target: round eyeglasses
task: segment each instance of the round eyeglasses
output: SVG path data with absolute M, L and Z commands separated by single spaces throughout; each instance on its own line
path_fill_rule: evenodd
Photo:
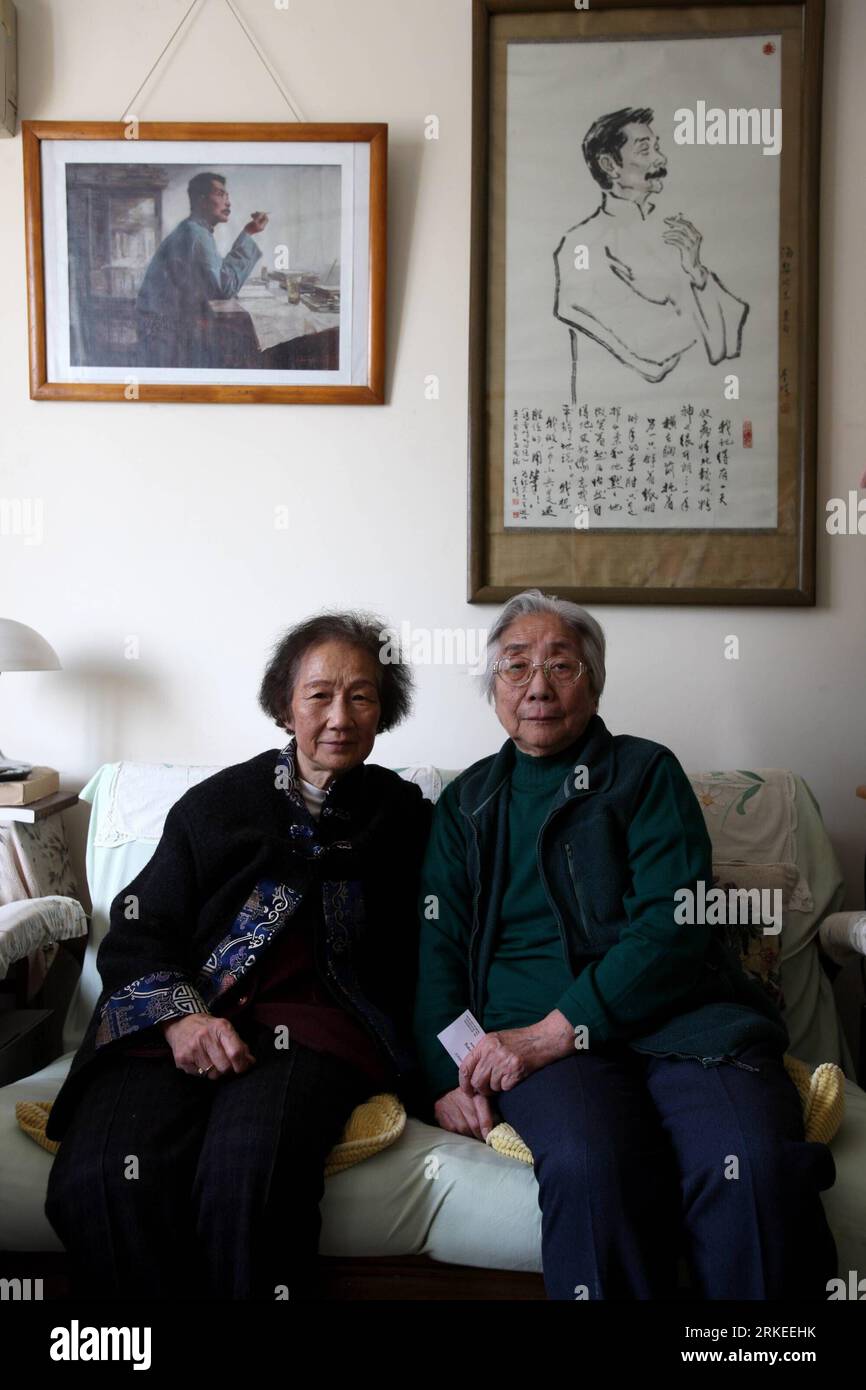
M 542 669 L 548 681 L 555 685 L 568 686 L 575 684 L 587 668 L 581 660 L 565 657 L 549 658 L 541 663 L 533 663 L 527 657 L 514 656 L 501 658 L 494 663 L 493 670 L 507 685 L 520 686 L 528 684 L 532 679 L 535 669 Z

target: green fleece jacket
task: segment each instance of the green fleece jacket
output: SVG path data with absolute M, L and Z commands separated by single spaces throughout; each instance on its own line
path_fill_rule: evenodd
M 430 1100 L 457 1085 L 457 1069 L 436 1035 L 469 1007 L 483 1028 L 530 1025 L 556 1007 L 575 1026 L 586 1026 L 590 1046 L 623 1039 L 638 1051 L 700 1059 L 704 1065 L 717 1065 L 755 1041 L 769 1044 L 782 1056 L 790 1041 L 779 1012 L 724 943 L 719 929 L 700 923 L 686 926 L 675 921 L 676 890 L 712 884 L 711 846 L 698 802 L 677 757 L 663 745 L 625 735 L 612 736 L 596 714 L 580 738 L 564 755 L 550 759 L 546 815 L 542 818 L 530 784 L 546 780 L 548 769 L 529 770 L 510 739 L 496 755 L 473 765 L 447 787 L 438 801 L 421 877 L 421 933 L 414 1031 Z M 522 948 L 537 958 L 527 970 L 519 963 Z M 553 950 L 552 924 L 559 937 L 559 961 Z

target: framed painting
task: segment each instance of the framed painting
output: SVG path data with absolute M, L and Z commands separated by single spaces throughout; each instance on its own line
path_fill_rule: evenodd
M 25 121 L 23 131 L 31 396 L 36 399 L 380 404 L 384 401 L 387 133 L 386 125 L 91 123 Z
M 531 585 L 583 602 L 814 605 L 819 169 L 823 0 L 695 4 L 685 0 L 474 0 L 472 233 L 470 313 L 470 501 L 468 598 L 472 602 L 499 602 Z

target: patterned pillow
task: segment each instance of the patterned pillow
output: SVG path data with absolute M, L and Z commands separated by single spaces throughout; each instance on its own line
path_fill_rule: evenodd
M 785 1007 L 781 981 L 781 932 L 766 933 L 761 922 L 729 923 L 719 928 L 722 938 L 740 960 L 745 972 L 757 981 L 780 1011 Z M 747 864 L 713 863 L 713 885 L 727 892 L 732 889 L 780 891 L 783 914 L 783 931 L 785 918 L 799 875 L 794 864 Z

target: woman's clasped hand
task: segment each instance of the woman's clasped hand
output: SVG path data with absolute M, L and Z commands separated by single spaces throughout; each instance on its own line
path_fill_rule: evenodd
M 255 1063 L 256 1059 L 247 1045 L 228 1020 L 207 1014 L 196 1013 L 172 1020 L 163 1025 L 163 1033 L 172 1051 L 177 1068 L 190 1074 L 206 1076 L 208 1080 L 217 1081 L 227 1075 L 231 1076 L 245 1072 Z

